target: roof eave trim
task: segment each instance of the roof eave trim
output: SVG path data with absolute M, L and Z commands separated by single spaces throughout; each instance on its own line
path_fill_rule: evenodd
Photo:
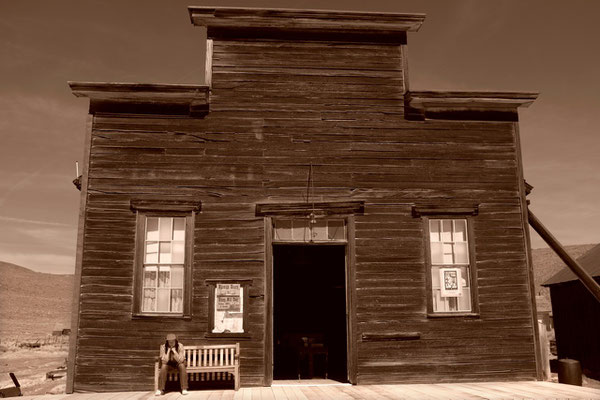
M 251 33 L 260 31 L 264 35 L 268 36 L 268 32 L 276 33 L 287 32 L 293 32 L 299 35 L 313 33 L 318 33 L 323 35 L 345 33 L 365 34 L 374 37 L 380 37 L 403 34 L 409 31 L 414 32 L 419 30 L 425 18 L 425 14 L 412 14 L 341 11 L 318 10 L 280 9 L 188 6 L 191 23 L 197 26 L 208 27 L 209 37 L 226 37 L 233 32 Z
M 538 97 L 538 93 L 528 92 L 480 92 L 466 91 L 462 92 L 454 91 L 411 91 L 406 93 L 405 98 L 406 118 L 418 120 L 433 119 L 441 119 L 483 121 L 518 121 L 518 107 L 528 107 Z
M 91 82 L 69 81 L 68 83 L 74 95 L 78 97 L 87 97 L 97 99 L 120 98 L 130 96 L 137 98 L 158 99 L 184 99 L 201 97 L 206 95 L 209 91 L 209 87 L 205 85 L 175 84 L 126 83 L 120 82 Z
M 521 107 L 527 107 L 533 103 L 539 95 L 539 93 L 531 92 L 478 92 L 466 91 L 462 92 L 454 91 L 411 91 L 406 94 L 408 103 L 412 107 L 417 109 L 438 108 L 462 108 L 464 107 L 492 109 L 515 109 Z
M 77 97 L 86 97 L 90 99 L 90 113 L 100 112 L 157 114 L 164 110 L 169 114 L 181 115 L 186 114 L 193 116 L 204 114 L 208 112 L 209 102 L 209 87 L 205 85 L 174 84 L 125 83 L 119 82 L 82 82 L 68 81 L 73 94 Z

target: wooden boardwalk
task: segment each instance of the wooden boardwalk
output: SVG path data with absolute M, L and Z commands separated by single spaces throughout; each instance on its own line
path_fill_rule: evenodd
M 569 385 L 547 382 L 496 382 L 474 383 L 422 384 L 390 385 L 359 385 L 339 384 L 335 385 L 313 382 L 304 384 L 286 384 L 278 383 L 271 387 L 242 388 L 238 391 L 230 390 L 214 390 L 190 391 L 186 397 L 177 392 L 171 392 L 157 398 L 151 392 L 78 393 L 67 395 L 40 395 L 19 397 L 24 400 L 147 400 L 151 399 L 180 400 L 279 400 L 363 399 L 367 400 L 376 399 L 440 400 L 478 400 L 487 399 L 491 400 L 510 399 L 600 399 L 600 390 Z

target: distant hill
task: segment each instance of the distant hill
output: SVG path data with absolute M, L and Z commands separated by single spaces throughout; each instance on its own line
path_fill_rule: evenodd
M 59 275 L 36 272 L 17 265 L 0 261 L 0 338 L 4 339 L 13 338 L 39 338 L 51 333 L 57 327 L 70 327 L 70 318 L 73 287 L 73 275 Z

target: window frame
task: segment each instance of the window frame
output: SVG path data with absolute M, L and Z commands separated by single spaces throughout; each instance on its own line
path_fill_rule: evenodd
M 251 333 L 249 330 L 249 303 L 250 297 L 249 292 L 252 285 L 252 279 L 225 279 L 206 279 L 205 282 L 208 287 L 208 322 L 207 331 L 205 335 L 206 338 L 251 338 Z M 243 332 L 212 332 L 214 328 L 215 308 L 215 299 L 216 285 L 219 284 L 240 284 L 243 289 Z
M 272 236 L 271 240 L 273 244 L 310 245 L 308 244 L 327 245 L 344 245 L 348 243 L 348 218 L 344 216 L 329 215 L 325 216 L 315 216 L 317 221 L 325 223 L 325 230 L 329 238 L 330 221 L 338 221 L 342 223 L 343 234 L 343 238 L 341 239 L 334 238 L 325 240 L 321 239 L 313 240 L 312 236 L 307 240 L 293 239 L 293 229 L 304 229 L 304 233 L 306 233 L 306 227 L 296 228 L 294 226 L 294 221 L 306 221 L 309 231 L 312 235 L 312 228 L 307 216 L 287 216 L 280 218 L 271 218 L 271 228 Z M 283 239 L 277 237 L 277 224 L 282 222 L 287 221 L 291 222 L 293 228 L 290 233 L 292 237 Z
M 132 318 L 147 318 L 158 317 L 160 318 L 191 319 L 192 309 L 193 245 L 193 238 L 195 222 L 195 213 L 191 211 L 148 210 L 136 209 L 136 231 L 134 261 L 134 291 Z M 183 297 L 183 310 L 181 313 L 167 312 L 152 312 L 142 311 L 143 280 L 146 219 L 150 217 L 169 217 L 173 218 L 178 217 L 184 217 L 186 221 L 185 234 L 184 272 Z
M 426 275 L 427 305 L 427 315 L 429 318 L 444 317 L 479 317 L 480 313 L 478 294 L 477 273 L 475 251 L 475 238 L 473 224 L 474 219 L 472 215 L 463 215 L 456 213 L 441 214 L 437 214 L 421 215 L 424 226 L 424 231 Z M 433 311 L 433 304 L 432 273 L 431 243 L 430 220 L 458 220 L 460 219 L 466 220 L 467 230 L 467 242 L 469 263 L 463 265 L 468 265 L 470 284 L 470 289 L 471 311 Z

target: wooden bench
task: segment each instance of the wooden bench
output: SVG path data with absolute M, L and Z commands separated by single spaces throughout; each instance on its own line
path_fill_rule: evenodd
M 235 390 L 237 391 L 240 385 L 239 366 L 239 359 L 240 345 L 237 343 L 232 345 L 218 345 L 184 346 L 186 362 L 186 370 L 191 381 L 224 380 L 230 380 L 233 376 Z M 161 361 L 158 357 L 155 366 L 155 390 L 158 389 L 159 374 L 161 366 Z M 169 368 L 167 375 L 167 381 L 178 380 L 178 371 L 174 368 Z

